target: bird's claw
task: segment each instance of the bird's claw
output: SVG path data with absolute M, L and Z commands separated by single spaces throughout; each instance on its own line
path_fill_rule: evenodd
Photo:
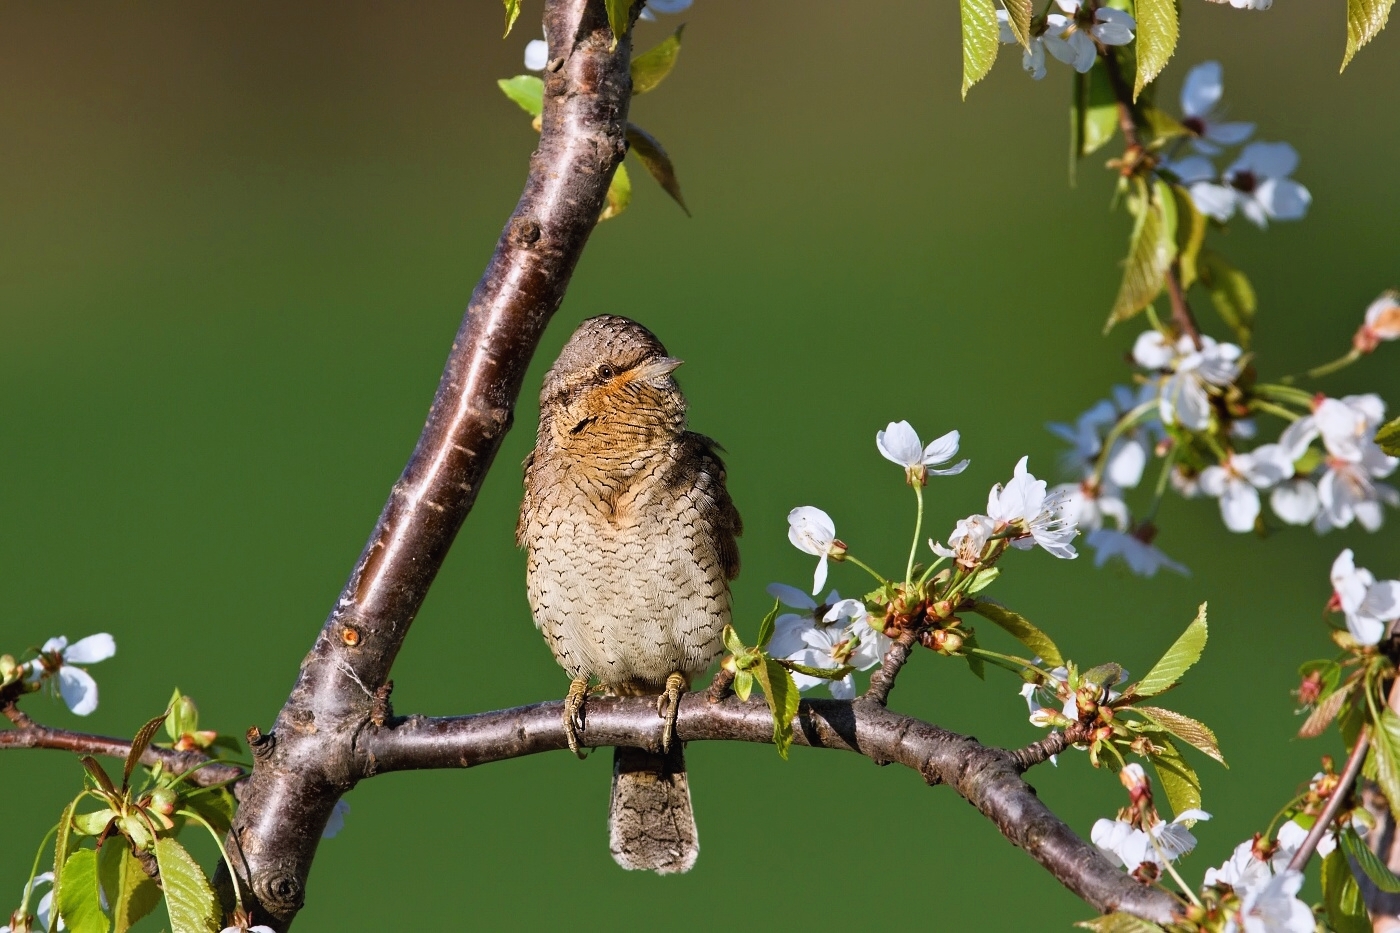
M 668 753 L 675 737 L 676 725 L 681 697 L 688 686 L 686 679 L 680 672 L 673 672 L 668 676 L 664 693 L 658 697 L 657 706 L 658 715 L 665 720 L 662 738 L 662 751 Z
M 572 682 L 565 698 L 562 718 L 569 749 L 578 759 L 585 759 L 586 753 L 580 749 L 578 733 L 585 728 L 584 711 L 589 685 L 589 678 L 575 678 Z

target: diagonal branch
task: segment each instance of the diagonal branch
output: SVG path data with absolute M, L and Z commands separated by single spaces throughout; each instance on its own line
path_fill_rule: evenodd
M 545 72 L 541 136 L 523 193 L 474 292 L 454 342 L 420 439 L 308 657 L 271 733 L 254 744 L 255 771 L 246 784 L 228 848 L 245 891 L 252 891 L 254 921 L 285 931 L 300 908 L 317 843 L 335 802 L 358 778 L 351 761 L 353 737 L 373 719 L 376 697 L 440 566 L 469 510 L 511 421 L 525 371 L 547 323 L 559 305 L 603 205 L 610 180 L 625 151 L 625 129 L 630 98 L 630 35 L 614 43 L 603 0 L 547 0 L 543 17 L 551 58 Z
M 795 727 L 795 744 L 850 751 L 881 762 L 897 762 L 918 771 L 929 784 L 947 784 L 992 821 L 1008 840 L 1026 851 L 1064 885 L 1100 912 L 1125 911 L 1158 923 L 1170 922 L 1180 904 L 1170 893 L 1142 885 L 1111 864 L 1099 850 L 1079 837 L 1039 799 L 1020 774 L 1044 755 L 1063 748 L 1068 740 L 1044 741 L 1030 753 L 1015 753 L 982 745 L 973 739 L 889 710 L 869 699 L 849 701 L 803 700 Z M 402 770 L 467 767 L 568 747 L 561 720 L 562 703 L 552 702 L 513 709 L 452 718 L 407 717 L 366 729 L 356 739 L 356 759 L 362 777 Z M 732 696 L 717 704 L 698 692 L 686 695 L 681 704 L 675 733 L 683 741 L 724 740 L 763 743 L 772 742 L 772 718 L 764 701 L 755 698 L 745 703 Z M 589 700 L 583 742 L 586 746 L 639 745 L 659 751 L 663 724 L 650 698 L 603 698 Z

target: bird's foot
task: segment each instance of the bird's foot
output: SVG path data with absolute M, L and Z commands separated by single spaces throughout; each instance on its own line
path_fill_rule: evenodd
M 673 672 L 668 676 L 664 693 L 658 697 L 657 706 L 658 715 L 665 719 L 662 740 L 663 751 L 668 753 L 675 736 L 675 730 L 681 697 L 688 687 L 688 682 L 684 675 L 678 672 Z
M 579 746 L 578 732 L 585 728 L 584 709 L 589 688 L 589 678 L 579 676 L 572 681 L 565 699 L 562 717 L 564 730 L 566 734 L 569 750 L 580 759 L 584 759 L 587 754 Z

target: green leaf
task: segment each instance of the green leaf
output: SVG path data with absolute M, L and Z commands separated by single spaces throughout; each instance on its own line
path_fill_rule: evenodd
M 1179 185 L 1174 184 L 1170 186 L 1174 197 L 1177 217 L 1176 249 L 1181 288 L 1185 292 L 1198 278 L 1197 263 L 1207 228 L 1207 218 L 1196 207 L 1187 190 Z
M 57 827 L 55 840 L 53 889 L 56 901 L 61 895 L 64 882 L 65 867 L 69 857 L 69 847 L 71 842 L 73 817 L 77 805 L 83 798 L 82 794 L 71 802 L 64 810 Z M 56 930 L 56 924 L 59 912 L 51 912 L 50 931 Z
M 169 714 L 169 710 L 145 723 L 134 738 L 125 761 L 122 786 L 125 790 L 129 785 L 131 775 L 145 752 L 149 747 L 157 731 L 161 728 Z
M 1380 724 L 1371 728 L 1372 750 L 1376 767 L 1376 779 L 1390 804 L 1393 813 L 1400 817 L 1400 717 L 1386 706 L 1381 711 Z
M 973 602 L 972 610 L 1002 628 L 1040 657 L 1049 667 L 1057 667 L 1064 664 L 1063 658 L 1052 639 L 1022 616 L 993 601 L 984 599 Z
M 97 869 L 97 856 L 94 850 L 83 848 L 72 853 L 67 859 L 63 873 L 63 884 L 56 897 L 59 911 L 70 933 L 107 933 L 109 925 L 101 906 Z
M 1030 31 L 1033 12 L 1031 0 L 1002 0 L 1002 5 L 1008 13 L 1008 25 L 1020 46 L 1025 50 L 1030 51 Z
M 630 71 L 633 85 L 632 92 L 634 96 L 653 90 L 667 77 L 675 65 L 681 46 L 681 40 L 684 23 L 672 35 L 651 49 L 633 59 L 630 66 Z
M 1075 161 L 1093 153 L 1111 141 L 1118 131 L 1118 104 L 1103 61 L 1098 59 L 1088 74 L 1075 73 L 1071 112 L 1071 173 L 1073 174 Z
M 1135 0 L 1137 68 L 1133 98 L 1135 103 L 1145 86 L 1161 72 L 1174 52 L 1179 36 L 1176 0 Z
M 1298 732 L 1299 738 L 1314 738 L 1321 735 L 1337 716 L 1346 700 L 1357 684 L 1353 681 L 1335 690 L 1318 702 Z
M 1176 219 L 1175 198 L 1166 182 L 1159 180 L 1153 182 L 1150 188 L 1137 178 L 1136 217 L 1119 292 L 1104 328 L 1105 334 L 1117 323 L 1130 319 L 1142 311 L 1158 297 L 1176 252 Z
M 1164 738 L 1161 751 L 1153 755 L 1151 760 L 1174 814 L 1202 806 L 1200 780 L 1194 771 L 1185 761 L 1180 752 L 1170 740 Z
M 1339 835 L 1341 846 L 1352 861 L 1362 869 L 1379 890 L 1388 893 L 1400 893 L 1400 878 L 1390 871 L 1385 863 L 1360 837 L 1351 826 L 1346 826 Z
M 1162 933 L 1164 928 L 1160 926 L 1127 913 L 1116 912 L 1108 915 L 1077 923 L 1075 927 L 1096 931 L 1096 933 Z
M 631 151 L 642 163 L 651 175 L 682 209 L 689 217 L 690 213 L 684 201 L 674 167 L 668 155 L 660 143 L 646 131 L 634 124 L 628 123 L 626 130 L 626 137 Z
M 612 48 L 616 48 L 617 43 L 627 32 L 630 27 L 630 17 L 633 0 L 605 0 L 605 5 L 610 28 L 613 34 Z
M 543 82 L 541 78 L 531 75 L 519 75 L 509 79 L 500 79 L 497 83 L 504 94 L 532 117 L 540 117 L 542 112 Z
M 774 606 L 761 622 L 757 641 L 755 646 L 761 649 L 766 648 L 775 631 L 775 622 L 781 605 L 779 601 L 775 600 Z
M 963 60 L 962 96 L 965 101 L 969 89 L 988 74 L 995 60 L 999 47 L 999 29 L 993 0 L 960 0 L 962 32 Z
M 1101 687 L 1111 687 L 1122 681 L 1124 677 L 1123 668 L 1118 664 L 1111 662 L 1099 665 L 1084 671 L 1079 678 L 1080 683 L 1091 683 Z
M 1376 443 L 1380 446 L 1383 452 L 1391 456 L 1400 456 L 1400 418 L 1397 418 L 1379 428 L 1375 436 Z
M 127 846 L 115 842 L 101 848 L 98 857 L 98 872 L 101 885 L 111 906 L 113 933 L 125 933 L 138 921 L 152 912 L 160 902 L 161 892 L 155 883 L 151 880 Z
M 1343 851 L 1338 847 L 1323 860 L 1322 879 L 1323 893 L 1329 928 L 1336 933 L 1371 933 L 1372 925 L 1357 883 Z
M 521 0 L 504 0 L 505 14 L 505 32 L 503 38 L 508 37 L 517 18 L 519 17 L 521 9 Z
M 1344 71 L 1360 48 L 1368 43 L 1385 28 L 1394 0 L 1347 0 L 1347 43 L 1341 70 Z
M 1200 285 L 1207 289 L 1214 307 L 1222 319 L 1232 330 L 1241 346 L 1248 347 L 1251 340 L 1257 304 L 1256 296 L 1248 277 L 1218 254 L 1210 250 L 1201 250 L 1196 262 Z
M 1227 764 L 1218 746 L 1218 741 L 1212 730 L 1203 723 L 1171 710 L 1147 706 L 1133 706 L 1134 710 L 1150 718 L 1175 736 L 1223 765 Z
M 754 681 L 754 674 L 749 670 L 741 670 L 736 673 L 733 687 L 736 694 L 742 702 L 747 702 L 751 694 Z
M 722 631 L 722 640 L 726 649 L 731 655 L 738 656 L 745 650 L 745 647 L 739 638 L 735 629 L 727 623 Z
M 764 692 L 774 720 L 774 743 L 781 757 L 786 758 L 793 739 L 792 724 L 799 707 L 800 695 L 791 675 L 785 668 L 772 659 L 765 659 L 764 663 L 753 668 L 753 672 Z
M 219 835 L 226 835 L 230 830 L 237 803 L 231 792 L 225 787 L 218 787 L 191 794 L 185 798 L 184 805 L 206 820 Z
M 1207 604 L 1202 603 L 1196 617 L 1184 632 L 1147 674 L 1133 689 L 1137 696 L 1148 697 L 1158 695 L 1176 684 L 1188 669 L 1198 661 L 1204 650 L 1208 638 L 1207 619 Z
M 626 169 L 625 164 L 619 163 L 607 191 L 605 204 L 599 216 L 599 223 L 615 217 L 624 211 L 630 204 L 632 193 L 632 188 L 629 174 Z
M 999 567 L 994 566 L 978 571 L 969 584 L 965 592 L 970 595 L 974 595 L 987 587 L 999 577 L 1001 571 Z
M 72 821 L 73 830 L 80 835 L 89 836 L 99 836 L 107 826 L 116 816 L 116 812 L 108 807 L 94 812 L 81 814 L 74 814 Z
M 840 680 L 856 669 L 848 665 L 844 665 L 837 668 L 818 668 L 802 664 L 786 659 L 772 659 L 788 670 L 827 680 Z
M 163 836 L 155 842 L 155 852 L 165 892 L 172 933 L 217 933 L 219 908 L 213 892 L 201 867 L 175 839 Z
M 85 756 L 80 757 L 80 762 L 97 785 L 108 794 L 116 795 L 116 788 L 110 778 L 97 760 L 91 756 Z

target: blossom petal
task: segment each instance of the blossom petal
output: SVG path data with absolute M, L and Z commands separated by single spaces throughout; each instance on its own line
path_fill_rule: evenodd
M 1239 200 L 1233 188 L 1208 182 L 1197 182 L 1189 186 L 1189 193 L 1194 204 L 1201 212 L 1221 222 L 1228 221 L 1233 215 Z
M 99 633 L 82 639 L 72 645 L 62 652 L 65 663 L 80 664 L 92 664 L 111 658 L 117 652 L 113 637 L 106 633 Z
M 929 443 L 921 452 L 921 462 L 926 465 L 934 465 L 946 462 L 958 454 L 960 439 L 960 431 L 953 430 Z
M 1220 100 L 1223 93 L 1223 69 L 1218 61 L 1206 61 L 1195 66 L 1188 73 L 1182 86 L 1180 100 L 1182 112 L 1188 118 L 1206 118 Z
M 906 468 L 922 463 L 923 449 L 918 435 L 908 421 L 890 422 L 885 430 L 877 432 L 876 438 L 877 450 L 887 459 Z
M 1220 123 L 1210 123 L 1207 127 L 1205 135 L 1211 142 L 1226 146 L 1239 145 L 1249 138 L 1255 130 L 1255 124 L 1246 122 L 1222 122 Z
M 1220 509 L 1223 521 L 1229 530 L 1238 533 L 1252 531 L 1260 511 L 1260 500 L 1258 490 L 1248 483 L 1241 481 L 1231 481 L 1220 498 Z
M 810 506 L 803 506 L 792 509 L 788 516 L 790 542 L 801 551 L 825 559 L 835 539 L 835 530 L 834 523 L 828 514 L 818 508 Z
M 1168 368 L 1175 354 L 1173 346 L 1159 331 L 1151 330 L 1142 333 L 1135 342 L 1132 352 L 1133 361 L 1143 369 L 1159 370 Z
M 1303 218 L 1306 214 L 1312 199 L 1309 190 L 1299 183 L 1289 178 L 1270 178 L 1261 183 L 1255 193 L 1255 197 L 1268 215 L 1277 220 L 1295 220 Z
M 1182 184 L 1190 185 L 1199 182 L 1212 181 L 1218 177 L 1214 164 L 1207 158 L 1203 156 L 1191 156 L 1180 160 L 1166 163 L 1162 166 L 1177 175 Z
M 541 71 L 548 65 L 548 45 L 545 39 L 534 39 L 527 43 L 524 54 L 524 63 L 526 68 L 533 71 Z
M 1147 461 L 1147 449 L 1141 440 L 1130 439 L 1121 443 L 1110 456 L 1105 473 L 1110 482 L 1121 489 L 1133 489 L 1139 484 Z
M 1299 159 L 1297 151 L 1289 144 L 1285 142 L 1270 143 L 1264 142 L 1255 142 L 1245 147 L 1236 161 L 1230 168 L 1229 173 L 1248 171 L 1261 178 L 1281 178 L 1289 175 L 1296 169 Z
M 60 694 L 71 711 L 76 715 L 85 716 L 93 712 L 98 704 L 98 690 L 96 682 L 85 670 L 65 664 L 59 668 L 57 675 Z
M 1270 494 L 1270 505 L 1275 514 L 1286 523 L 1294 525 L 1306 525 L 1315 519 L 1319 506 L 1317 491 L 1313 484 L 1304 479 L 1296 479 L 1277 486 Z
M 798 588 L 777 582 L 769 584 L 766 588 L 766 592 L 784 605 L 794 608 L 811 611 L 816 609 L 818 604 L 813 598 Z

